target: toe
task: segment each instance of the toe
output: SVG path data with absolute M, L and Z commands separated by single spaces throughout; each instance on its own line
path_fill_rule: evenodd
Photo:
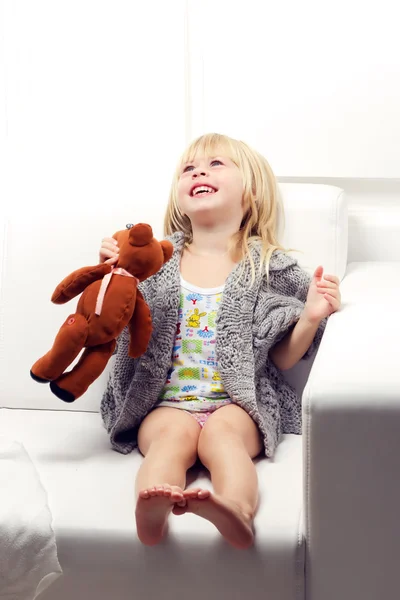
M 193 489 L 186 490 L 184 494 L 184 496 L 188 499 L 205 499 L 209 498 L 210 494 L 210 490 L 205 490 L 201 488 L 191 488 Z
M 184 491 L 184 497 L 193 499 L 197 497 L 198 494 L 201 490 L 201 488 L 191 488 Z
M 183 500 L 183 498 L 184 498 L 182 493 L 177 491 L 172 491 L 170 495 L 171 500 L 172 500 L 175 502 L 179 502 Z
M 209 490 L 200 490 L 197 496 L 197 498 L 202 499 L 206 499 L 210 497 L 211 493 Z

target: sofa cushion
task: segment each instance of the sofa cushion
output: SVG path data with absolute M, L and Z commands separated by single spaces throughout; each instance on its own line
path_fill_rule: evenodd
M 189 589 L 191 598 L 243 598 L 251 595 L 252 600 L 263 600 L 268 597 L 290 600 L 303 598 L 304 549 L 302 531 L 302 456 L 300 436 L 285 435 L 273 461 L 261 458 L 257 464 L 260 487 L 260 508 L 256 518 L 256 546 L 248 551 L 238 551 L 228 546 L 211 524 L 193 515 L 171 516 L 169 538 L 158 547 L 148 548 L 140 544 L 136 536 L 134 516 L 134 479 L 142 460 L 138 452 L 123 456 L 111 450 L 98 413 L 61 411 L 0 409 L 0 432 L 22 443 L 34 462 L 48 495 L 53 516 L 60 563 L 66 574 L 42 596 L 54 600 L 82 592 L 90 582 L 91 589 L 108 589 L 114 577 L 113 597 L 117 599 L 134 598 L 145 593 L 147 597 L 182 598 Z M 212 488 L 205 471 L 192 470 L 190 477 L 196 484 Z
M 397 315 L 400 293 L 400 262 L 354 262 L 349 265 L 342 286 L 343 309 L 331 317 L 303 397 L 303 432 L 305 440 L 305 508 L 307 531 L 307 599 L 316 600 L 395 598 L 399 596 L 398 584 L 400 548 L 400 522 L 398 516 L 400 501 L 399 471 L 400 467 L 400 384 L 399 355 L 400 323 Z

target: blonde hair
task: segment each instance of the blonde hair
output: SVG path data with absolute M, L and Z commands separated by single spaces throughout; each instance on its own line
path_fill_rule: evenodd
M 233 236 L 230 248 L 242 259 L 248 258 L 251 266 L 253 283 L 255 278 L 255 268 L 254 261 L 251 255 L 251 247 L 256 242 L 261 243 L 260 270 L 265 269 L 268 278 L 270 258 L 275 249 L 287 252 L 293 250 L 283 248 L 278 241 L 277 236 L 278 218 L 283 218 L 282 204 L 279 195 L 275 176 L 267 160 L 260 154 L 242 141 L 223 135 L 215 133 L 209 133 L 201 136 L 192 142 L 182 155 L 175 171 L 171 187 L 167 209 L 164 222 L 164 235 L 170 235 L 179 231 L 184 232 L 186 245 L 190 244 L 192 240 L 192 230 L 189 218 L 179 210 L 177 188 L 184 164 L 192 162 L 196 156 L 227 156 L 240 170 L 243 180 L 243 197 L 245 212 L 239 231 Z

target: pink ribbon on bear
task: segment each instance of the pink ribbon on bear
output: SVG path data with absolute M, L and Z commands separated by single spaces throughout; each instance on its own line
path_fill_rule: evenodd
M 119 275 L 131 277 L 135 278 L 139 285 L 140 281 L 126 270 L 122 268 L 118 268 L 112 267 L 111 272 L 107 274 L 103 277 L 97 298 L 95 310 L 95 315 L 100 315 L 102 310 L 103 303 L 106 291 L 113 275 Z

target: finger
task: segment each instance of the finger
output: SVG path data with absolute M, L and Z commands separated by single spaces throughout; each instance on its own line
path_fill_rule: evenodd
M 106 249 L 111 251 L 115 253 L 115 252 L 119 252 L 119 248 L 118 245 L 114 244 L 113 244 L 110 242 L 103 242 L 101 248 L 102 249 Z
M 336 289 L 338 288 L 337 284 L 330 281 L 327 281 L 324 276 L 324 280 L 322 281 L 317 282 L 317 286 L 320 287 L 326 287 L 332 289 Z
M 103 249 L 103 247 L 100 251 L 100 256 L 104 257 L 105 258 L 113 258 L 119 255 L 118 253 L 113 250 L 109 249 Z
M 107 259 L 115 259 L 117 260 L 119 256 L 114 253 L 109 252 L 105 253 L 103 253 L 101 252 L 99 256 L 101 264 L 103 262 L 107 262 Z
M 334 310 L 335 311 L 339 310 L 340 306 L 340 302 L 336 298 L 331 295 L 327 293 L 328 294 L 324 294 L 324 297 L 329 303 Z
M 323 268 L 320 264 L 315 270 L 313 277 L 315 279 L 320 279 L 322 276 L 323 272 Z
M 340 285 L 340 281 L 338 277 L 334 275 L 326 274 L 324 275 L 324 279 L 334 283 L 334 284 L 339 285 Z
M 115 264 L 118 260 L 118 258 L 120 257 L 116 256 L 114 257 L 113 257 L 109 259 L 104 261 L 104 264 L 111 264 L 109 265 Z
M 331 289 L 326 287 L 322 288 L 323 287 L 318 287 L 318 292 L 322 294 L 328 294 L 336 298 L 340 297 L 339 296 L 339 291 L 336 289 Z
M 104 243 L 108 243 L 113 245 L 117 245 L 118 247 L 118 243 L 116 239 L 112 237 L 106 237 L 102 239 L 102 244 Z

